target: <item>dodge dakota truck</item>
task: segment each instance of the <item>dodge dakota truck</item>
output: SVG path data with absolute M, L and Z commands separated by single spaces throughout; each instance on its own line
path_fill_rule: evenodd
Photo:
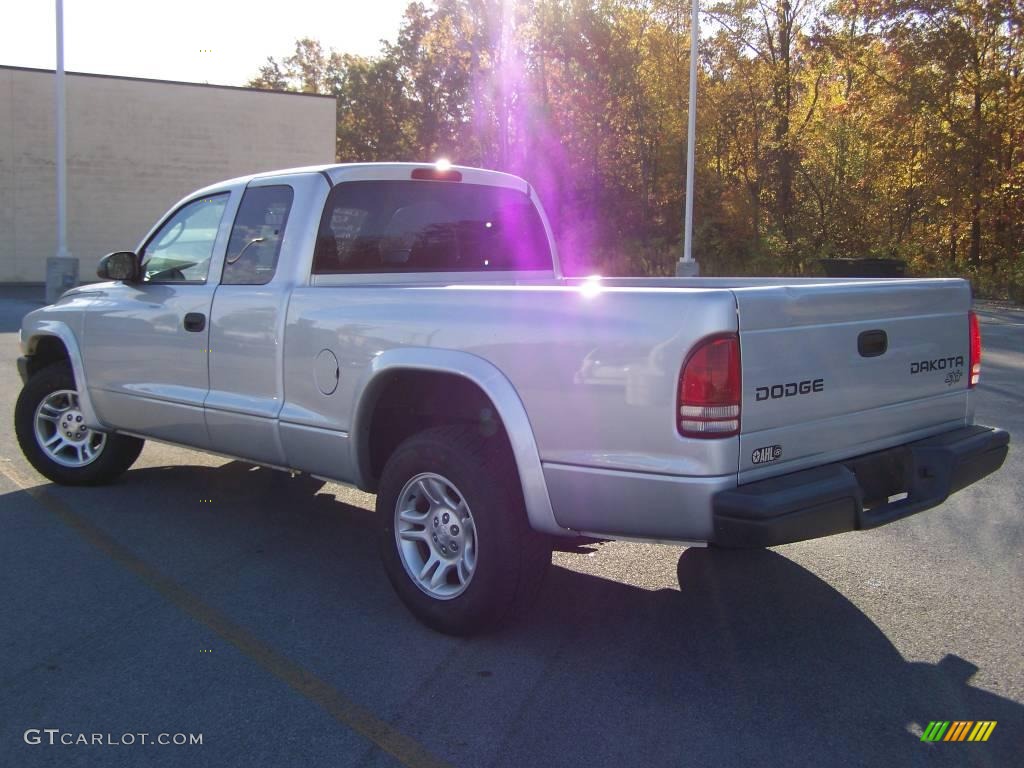
M 98 265 L 101 282 L 69 290 L 54 304 L 29 313 L 22 322 L 20 372 L 25 383 L 15 410 L 16 435 L 28 461 L 54 483 L 108 483 L 130 467 L 148 438 L 358 487 L 375 494 L 382 565 L 402 602 L 424 623 L 446 633 L 467 634 L 492 628 L 524 611 L 538 591 L 556 536 L 647 540 L 731 547 L 763 547 L 878 526 L 927 509 L 999 468 L 1008 452 L 1007 432 L 974 424 L 973 397 L 981 366 L 981 340 L 968 283 L 958 279 L 565 278 L 550 226 L 532 185 L 512 175 L 467 167 L 398 163 L 333 165 L 264 173 L 208 186 L 176 203 L 134 250 L 110 253 Z

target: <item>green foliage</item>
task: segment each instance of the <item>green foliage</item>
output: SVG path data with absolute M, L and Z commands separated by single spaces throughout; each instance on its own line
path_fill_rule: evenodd
M 1014 0 L 722 0 L 702 7 L 695 211 L 695 252 L 705 274 L 817 274 L 823 258 L 871 256 L 904 258 L 913 275 L 965 275 L 985 294 L 1020 298 L 1024 288 L 1024 12 Z M 298 40 L 292 56 L 266 60 L 252 86 L 333 94 L 338 99 L 338 161 L 449 159 L 518 173 L 534 183 L 553 219 L 567 271 L 574 273 L 671 274 L 681 246 L 689 53 L 689 2 L 678 0 L 442 0 L 409 4 L 395 42 L 370 59 L 324 50 L 316 40 Z

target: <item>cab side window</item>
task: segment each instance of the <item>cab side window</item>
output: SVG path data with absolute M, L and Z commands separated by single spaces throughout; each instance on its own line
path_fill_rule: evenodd
M 211 256 L 223 214 L 229 197 L 227 192 L 191 201 L 177 210 L 146 244 L 141 255 L 143 281 L 149 283 L 204 283 L 207 278 Z
M 247 188 L 240 205 L 232 230 L 226 253 L 222 284 L 260 285 L 268 283 L 274 275 L 293 198 L 293 188 L 286 185 Z

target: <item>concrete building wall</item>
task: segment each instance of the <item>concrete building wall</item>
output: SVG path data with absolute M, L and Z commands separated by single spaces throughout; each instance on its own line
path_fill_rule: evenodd
M 148 230 L 176 201 L 193 190 L 220 180 L 267 170 L 335 162 L 335 99 L 326 97 L 93 75 L 66 75 L 67 111 L 68 246 L 72 256 L 79 257 L 82 281 L 94 279 L 97 260 L 109 251 L 134 249 Z M 47 257 L 56 255 L 56 232 L 54 72 L 0 66 L 0 282 L 43 282 Z

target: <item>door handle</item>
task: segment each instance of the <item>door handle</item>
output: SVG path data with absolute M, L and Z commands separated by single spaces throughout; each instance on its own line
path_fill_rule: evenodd
M 184 327 L 186 331 L 195 332 L 202 332 L 205 328 L 206 322 L 206 318 L 204 314 L 195 312 L 190 312 L 185 315 L 184 320 Z

